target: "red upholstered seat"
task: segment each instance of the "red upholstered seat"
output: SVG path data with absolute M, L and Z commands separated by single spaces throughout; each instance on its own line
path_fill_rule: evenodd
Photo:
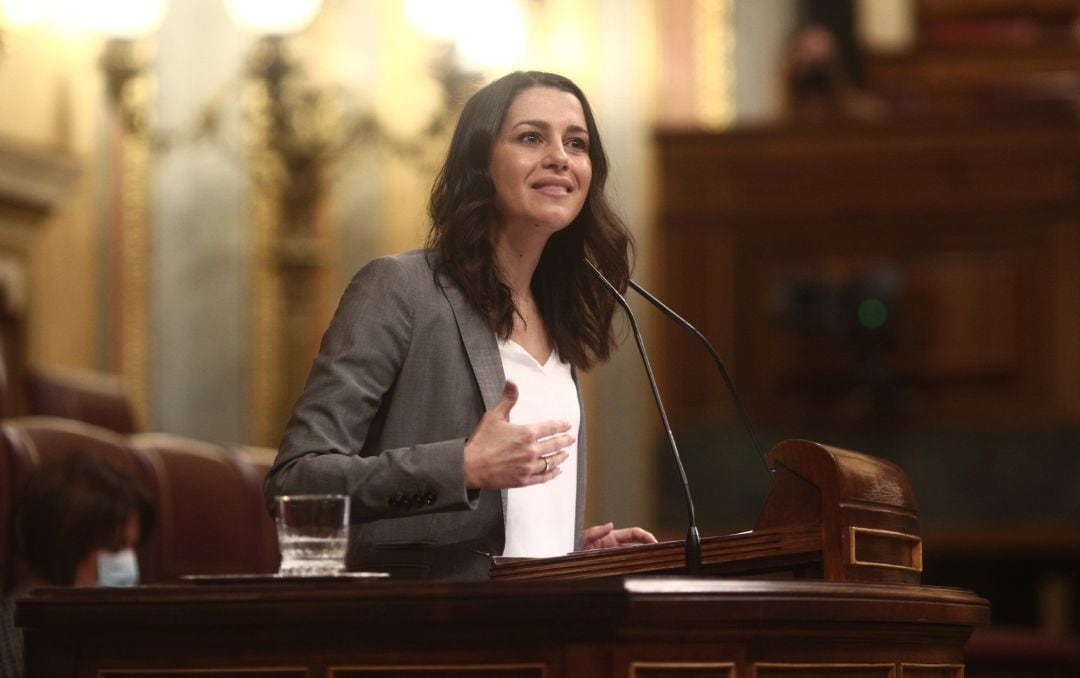
M 263 542 L 263 553 L 261 567 L 267 571 L 276 572 L 280 564 L 280 554 L 275 523 L 266 510 L 262 492 L 264 481 L 277 455 L 277 450 L 273 448 L 254 446 L 237 446 L 232 448 L 232 452 L 250 465 L 255 475 L 256 502 L 262 510 L 259 515 L 266 519 L 259 521 L 264 531 Z
M 156 509 L 156 523 L 146 542 L 138 550 L 143 583 L 172 582 L 187 574 L 275 573 L 279 558 L 274 525 L 262 501 L 262 483 L 274 452 L 257 448 L 234 449 L 173 435 L 157 434 L 123 435 L 79 421 L 54 417 L 27 417 L 0 421 L 0 593 L 18 583 L 10 532 L 12 504 L 22 482 L 37 464 L 68 454 L 95 454 L 130 472 L 145 487 Z
M 27 412 L 31 415 L 55 416 L 81 421 L 116 432 L 128 434 L 136 431 L 137 427 L 127 394 L 121 378 L 114 374 L 81 370 L 51 368 L 31 370 L 25 379 Z
M 78 421 L 54 417 L 28 417 L 0 421 L 0 541 L 0 587 L 5 591 L 18 582 L 13 559 L 13 542 L 10 534 L 12 505 L 21 485 L 32 470 L 39 464 L 70 454 L 94 454 L 129 472 L 152 493 L 151 480 L 152 470 L 146 457 L 130 447 L 126 436 Z M 156 577 L 155 565 L 140 551 L 140 565 L 145 578 Z M 151 500 L 157 503 L 156 498 L 151 495 Z
M 190 574 L 272 573 L 276 571 L 278 552 L 273 522 L 264 506 L 261 489 L 265 471 L 259 472 L 245 456 L 220 446 L 166 434 L 141 434 L 131 437 L 133 447 L 148 458 L 154 471 L 154 491 L 159 500 L 159 525 L 147 544 L 160 554 L 161 568 L 158 573 L 160 581 L 173 581 Z

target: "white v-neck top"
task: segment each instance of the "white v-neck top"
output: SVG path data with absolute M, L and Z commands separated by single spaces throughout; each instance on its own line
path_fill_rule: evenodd
M 572 552 L 575 546 L 577 475 L 577 442 L 566 448 L 570 455 L 560 466 L 561 474 L 549 482 L 508 489 L 505 522 L 505 540 L 504 556 L 531 557 L 550 557 Z M 571 423 L 570 435 L 577 439 L 580 423 L 580 407 L 570 365 L 561 361 L 554 349 L 544 364 L 540 364 L 527 350 L 513 341 L 499 339 L 498 343 L 505 376 L 518 386 L 519 398 L 509 415 L 510 423 L 529 424 L 550 420 L 565 420 Z

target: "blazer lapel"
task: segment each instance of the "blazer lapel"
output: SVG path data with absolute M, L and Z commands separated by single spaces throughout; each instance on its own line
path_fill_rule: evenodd
M 500 398 L 505 384 L 505 376 L 494 332 L 486 319 L 479 314 L 465 298 L 460 289 L 440 273 L 439 278 L 440 286 L 452 309 L 462 342 L 465 348 L 483 400 L 485 411 L 493 408 Z
M 481 394 L 485 411 L 492 409 L 501 397 L 505 382 L 505 375 L 494 332 L 487 320 L 477 313 L 456 285 L 444 275 L 439 274 L 439 284 L 453 312 L 458 329 Z M 507 489 L 500 489 L 503 518 L 505 518 L 507 505 Z

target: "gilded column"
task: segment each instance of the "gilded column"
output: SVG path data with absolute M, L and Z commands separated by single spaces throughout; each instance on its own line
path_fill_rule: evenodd
M 269 445 L 280 426 L 278 401 L 282 390 L 282 357 L 284 309 L 281 280 L 277 272 L 275 244 L 281 227 L 282 211 L 278 198 L 282 193 L 285 181 L 285 170 L 280 154 L 276 152 L 273 141 L 276 125 L 280 81 L 275 86 L 272 56 L 257 49 L 252 61 L 252 78 L 247 88 L 251 143 L 248 161 L 250 176 L 251 259 L 250 378 L 250 418 L 251 440 L 254 444 Z
M 734 118 L 734 89 L 735 73 L 733 58 L 735 41 L 734 20 L 734 0 L 694 0 L 694 13 L 695 74 L 698 120 L 701 126 L 708 129 L 719 129 L 729 126 Z
M 147 68 L 146 46 L 133 40 L 112 39 L 107 42 L 102 59 L 109 99 L 114 153 L 110 166 L 111 178 L 105 211 L 111 246 L 110 288 L 110 366 L 121 373 L 137 422 L 145 428 L 152 428 L 151 407 L 152 390 L 150 369 L 153 344 L 150 328 L 150 294 L 153 254 L 149 218 L 152 141 L 151 127 L 153 82 Z
M 252 136 L 250 148 L 252 264 L 251 353 L 251 442 L 261 445 L 276 445 L 295 400 L 301 390 L 317 346 L 321 321 L 318 283 L 325 267 L 324 247 L 317 226 L 317 210 L 323 194 L 322 164 L 328 151 L 312 121 L 317 119 L 318 101 L 290 88 L 291 65 L 286 58 L 284 39 L 274 37 L 260 39 L 251 62 L 247 105 Z

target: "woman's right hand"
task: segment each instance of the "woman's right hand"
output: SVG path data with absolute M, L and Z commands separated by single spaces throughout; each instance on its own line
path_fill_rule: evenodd
M 546 482 L 561 474 L 559 467 L 570 455 L 565 449 L 576 440 L 566 433 L 571 427 L 570 422 L 554 420 L 525 425 L 517 425 L 509 422 L 509 413 L 519 398 L 516 384 L 507 380 L 502 396 L 497 404 L 485 414 L 465 444 L 465 484 L 468 489 L 499 489 L 531 485 Z

